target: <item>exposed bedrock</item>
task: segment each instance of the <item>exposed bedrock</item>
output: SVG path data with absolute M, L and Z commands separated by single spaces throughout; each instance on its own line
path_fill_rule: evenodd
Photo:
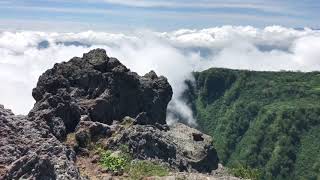
M 73 150 L 65 146 L 50 133 L 49 129 L 47 129 L 45 123 L 40 123 L 31 121 L 25 116 L 16 116 L 9 110 L 4 109 L 4 108 L 1 104 L 0 107 L 0 179 L 44 179 L 48 180 L 59 179 L 80 179 L 80 174 L 77 167 L 75 165 L 74 161 L 76 157 Z
M 29 116 L 46 120 L 53 133 L 57 138 L 62 139 L 66 136 L 66 134 L 73 131 L 79 122 L 81 115 L 88 115 L 91 121 L 95 121 L 111 125 L 114 120 L 120 120 L 127 116 L 135 117 L 140 113 L 145 112 L 148 120 L 145 124 L 153 124 L 157 123 L 162 124 L 166 124 L 166 113 L 167 105 L 172 96 L 172 89 L 166 78 L 162 76 L 158 77 L 155 72 L 152 71 L 141 77 L 136 73 L 131 71 L 114 58 L 109 58 L 104 49 L 96 49 L 85 54 L 80 58 L 76 57 L 67 62 L 55 64 L 53 68 L 48 70 L 40 77 L 36 88 L 33 89 L 33 96 L 36 101 L 35 105 Z
M 164 130 L 158 128 L 158 127 L 147 125 L 133 125 L 127 128 L 123 128 L 119 131 L 114 136 L 107 139 L 106 146 L 111 149 L 126 144 L 135 158 L 146 160 L 151 159 L 167 163 L 174 169 L 178 171 L 197 172 L 203 172 L 207 173 L 218 168 L 218 158 L 217 153 L 213 146 L 213 140 L 210 136 L 206 135 L 195 129 L 189 127 L 183 124 L 178 123 Z

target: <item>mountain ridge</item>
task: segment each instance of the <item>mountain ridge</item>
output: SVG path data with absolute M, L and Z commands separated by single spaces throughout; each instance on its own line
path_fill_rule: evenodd
M 187 82 L 189 89 L 185 93 L 185 97 L 192 108 L 199 124 L 199 129 L 215 137 L 215 145 L 222 163 L 230 167 L 235 167 L 242 166 L 261 170 L 263 179 L 294 179 L 305 178 L 310 179 L 319 177 L 319 166 L 317 162 L 319 147 L 313 145 L 318 136 L 320 120 L 319 116 L 320 110 L 320 106 L 319 102 L 320 98 L 320 72 L 310 72 L 306 73 L 298 72 L 270 72 L 262 71 L 234 70 L 219 68 L 213 68 L 202 72 L 194 72 L 195 82 Z M 315 151 L 309 156 L 310 148 Z

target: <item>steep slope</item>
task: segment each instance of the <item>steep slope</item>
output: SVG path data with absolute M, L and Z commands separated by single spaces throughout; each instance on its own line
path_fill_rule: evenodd
M 320 179 L 320 146 L 319 142 L 320 132 L 320 72 L 305 73 L 297 72 L 257 72 L 214 68 L 201 72 L 195 73 L 196 83 L 187 82 L 189 89 L 185 94 L 197 117 L 199 128 L 214 137 L 217 150 L 220 158 L 224 164 L 230 167 L 237 167 L 241 166 L 259 169 L 264 179 Z

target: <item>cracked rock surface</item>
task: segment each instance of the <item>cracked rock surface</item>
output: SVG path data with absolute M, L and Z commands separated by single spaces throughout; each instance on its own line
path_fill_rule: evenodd
M 2 106 L 0 106 L 0 163 L 0 179 L 77 179 L 81 179 L 79 172 L 74 162 L 75 158 L 75 154 L 73 150 L 66 147 L 50 133 L 45 124 L 39 124 L 33 121 L 31 121 L 25 116 L 15 116 L 11 111 L 6 109 Z

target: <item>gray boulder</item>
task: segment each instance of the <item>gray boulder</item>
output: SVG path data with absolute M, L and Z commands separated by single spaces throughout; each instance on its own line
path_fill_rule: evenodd
M 90 144 L 95 142 L 102 138 L 106 138 L 111 136 L 112 135 L 112 131 L 111 127 L 105 124 L 97 122 L 87 121 L 81 121 L 76 129 L 75 136 L 76 141 L 78 144 L 79 148 L 87 148 Z
M 150 159 L 153 160 L 158 160 L 169 164 L 170 166 L 178 171 L 197 172 L 210 172 L 218 167 L 218 158 L 217 153 L 213 146 L 213 140 L 210 136 L 203 134 L 197 130 L 179 123 L 171 127 L 166 131 L 150 125 L 134 125 L 119 132 L 114 136 L 108 139 L 106 143 L 107 148 L 116 149 L 119 145 L 127 144 L 131 152 L 135 158 L 146 160 Z

